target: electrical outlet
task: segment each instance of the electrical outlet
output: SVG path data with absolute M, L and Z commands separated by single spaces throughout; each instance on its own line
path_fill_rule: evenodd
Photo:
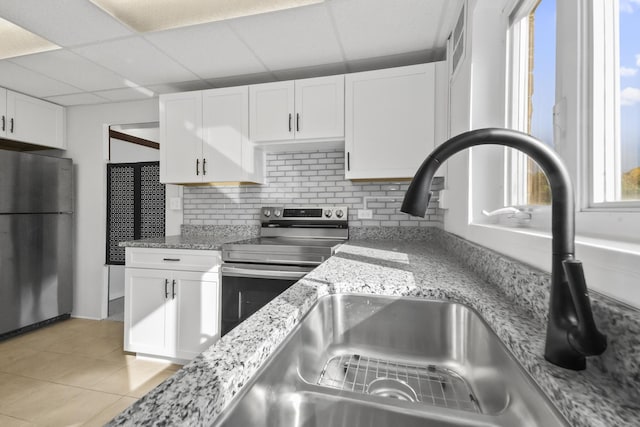
M 359 209 L 357 212 L 358 219 L 372 219 L 373 215 L 373 211 L 369 209 Z
M 169 201 L 171 211 L 172 210 L 181 210 L 182 208 L 182 199 L 179 197 L 171 197 Z

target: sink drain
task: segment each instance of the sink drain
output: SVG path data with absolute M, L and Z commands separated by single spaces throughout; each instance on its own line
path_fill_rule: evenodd
M 477 400 L 472 393 L 465 380 L 453 371 L 433 365 L 413 365 L 354 354 L 334 356 L 328 360 L 318 380 L 318 385 L 327 387 L 400 400 L 476 412 L 480 412 Z
M 409 385 L 399 380 L 388 378 L 377 378 L 369 383 L 367 389 L 367 393 L 373 395 L 397 399 L 399 400 L 415 402 L 418 401 L 416 393 Z

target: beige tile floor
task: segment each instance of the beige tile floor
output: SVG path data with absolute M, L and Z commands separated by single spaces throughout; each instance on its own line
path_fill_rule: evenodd
M 41 426 L 101 426 L 175 372 L 181 366 L 154 361 L 138 360 L 133 354 L 123 352 L 123 323 L 114 321 L 97 321 L 81 319 L 70 319 L 0 342 L 0 426 L 6 427 Z

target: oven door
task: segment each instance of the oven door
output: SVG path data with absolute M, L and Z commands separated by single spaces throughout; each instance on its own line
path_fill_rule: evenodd
M 221 334 L 223 336 L 240 323 L 246 319 L 312 270 L 312 267 L 252 264 L 224 263 L 221 268 L 222 280 L 222 300 L 221 309 L 222 329 Z

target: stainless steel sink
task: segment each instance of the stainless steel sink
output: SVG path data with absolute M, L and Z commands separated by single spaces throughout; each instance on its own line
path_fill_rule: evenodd
M 309 426 L 488 426 L 564 426 L 568 425 L 477 313 L 462 304 L 420 299 L 338 294 L 321 298 L 302 321 L 213 425 L 220 426 Z

